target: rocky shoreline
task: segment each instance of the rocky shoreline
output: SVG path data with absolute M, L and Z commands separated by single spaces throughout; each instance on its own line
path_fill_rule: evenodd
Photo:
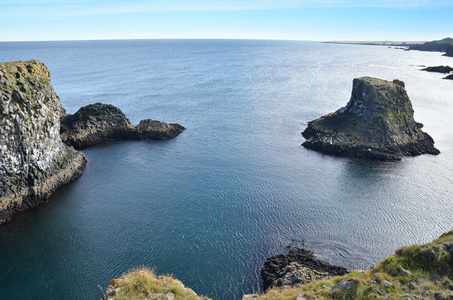
M 289 254 L 280 254 L 267 258 L 261 270 L 261 276 L 263 280 L 263 287 L 265 291 L 271 288 L 296 288 L 315 280 L 331 279 L 335 276 L 342 275 L 348 273 L 347 269 L 339 266 L 330 265 L 330 264 L 324 261 L 317 259 L 311 251 L 300 248 L 290 249 Z
M 352 92 L 350 100 L 345 107 L 310 122 L 302 134 L 306 140 L 302 145 L 307 148 L 331 155 L 378 160 L 401 160 L 403 156 L 415 156 L 423 154 L 431 154 L 436 155 L 441 152 L 434 147 L 434 141 L 431 136 L 420 129 L 424 126 L 413 119 L 414 112 L 404 87 L 404 82 L 397 80 L 390 81 L 369 77 L 354 78 Z

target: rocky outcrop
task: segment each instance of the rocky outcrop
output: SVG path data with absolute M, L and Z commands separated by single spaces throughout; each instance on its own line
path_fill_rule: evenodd
M 297 248 L 289 251 L 289 254 L 281 254 L 268 258 L 265 262 L 261 272 L 264 290 L 271 288 L 295 288 L 314 280 L 329 279 L 334 276 L 346 274 L 347 272 L 346 268 L 332 265 L 316 258 L 311 251 L 303 249 Z
M 432 72 L 445 73 L 443 74 L 450 73 L 452 70 L 453 72 L 453 68 L 452 68 L 448 66 L 433 66 L 431 67 L 427 67 L 420 70 L 425 71 Z
M 410 45 L 410 50 L 431 51 L 446 52 L 449 47 L 453 42 L 453 38 L 448 37 L 441 40 L 437 40 L 420 44 L 418 44 Z
M 442 79 L 448 79 L 453 80 L 453 74 L 451 74 L 447 76 Z
M 61 137 L 64 143 L 78 149 L 85 148 L 97 144 L 109 141 L 120 140 L 142 140 L 146 139 L 157 140 L 166 140 L 175 137 L 186 128 L 178 124 L 169 124 L 148 119 L 141 121 L 135 128 L 122 111 L 112 105 L 97 103 L 80 108 L 75 114 L 63 116 L 61 122 Z
M 164 300 L 183 299 L 206 300 L 210 300 L 209 298 L 197 295 L 192 289 L 185 287 L 182 282 L 170 276 L 156 276 L 152 270 L 142 266 L 141 268 L 127 272 L 117 279 L 112 279 L 102 299 L 104 300 L 135 299 L 160 299 Z
M 86 163 L 84 155 L 63 143 L 60 137 L 60 119 L 61 103 L 50 82 L 50 73 L 47 67 L 38 60 L 31 61 L 0 63 L 0 70 L 1 95 L 0 104 L 0 224 L 6 223 L 15 213 L 34 206 L 43 201 L 47 200 L 57 188 L 79 177 L 82 173 Z
M 310 122 L 302 134 L 307 139 L 302 145 L 307 148 L 332 155 L 382 160 L 399 160 L 404 156 L 414 156 L 422 154 L 440 154 L 439 150 L 434 147 L 434 142 L 431 136 L 421 130 L 423 124 L 415 122 L 413 116 L 414 112 L 410 101 L 405 90 L 405 84 L 397 79 L 392 82 L 370 77 L 354 78 L 351 99 L 346 106 L 332 113 Z
M 453 43 L 451 43 L 447 49 L 447 52 L 446 50 L 445 56 L 448 56 L 453 57 Z

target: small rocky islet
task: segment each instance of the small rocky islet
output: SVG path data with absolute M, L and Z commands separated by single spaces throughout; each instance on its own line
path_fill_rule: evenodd
M 434 147 L 434 141 L 431 136 L 420 129 L 424 126 L 413 119 L 414 111 L 410 100 L 405 89 L 405 83 L 399 80 L 388 81 L 371 77 L 354 78 L 351 97 L 347 105 L 333 113 L 328 114 L 318 119 L 309 122 L 307 128 L 301 133 L 306 140 L 302 145 L 307 148 L 331 155 L 376 160 L 400 160 L 405 156 L 414 156 L 424 154 L 438 155 L 440 151 Z
M 135 127 L 121 110 L 113 105 L 100 103 L 96 103 L 82 107 L 74 115 L 63 115 L 61 119 L 60 135 L 64 143 L 77 149 L 81 149 L 98 144 L 110 141 L 125 140 L 167 140 L 175 137 L 181 133 L 185 128 L 178 124 L 169 124 L 162 122 L 149 119 L 143 120 Z

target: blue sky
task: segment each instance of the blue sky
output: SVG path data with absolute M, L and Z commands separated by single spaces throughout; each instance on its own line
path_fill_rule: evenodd
M 403 40 L 410 41 L 438 39 L 453 35 L 453 0 L 402 0 L 398 1 L 384 0 L 274 0 L 224 0 L 218 1 L 196 0 L 160 0 L 148 1 L 132 0 L 128 1 L 108 0 L 0 0 L 0 41 L 61 40 L 106 39 L 200 38 L 241 38 L 307 40 Z

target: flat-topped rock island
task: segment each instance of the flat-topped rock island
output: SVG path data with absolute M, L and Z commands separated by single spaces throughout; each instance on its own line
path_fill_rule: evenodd
M 397 80 L 390 81 L 369 77 L 354 78 L 352 93 L 350 100 L 345 107 L 310 122 L 302 134 L 306 140 L 302 145 L 307 148 L 331 155 L 379 160 L 401 160 L 403 156 L 414 156 L 424 154 L 438 155 L 440 151 L 434 147 L 434 141 L 430 135 L 420 129 L 424 126 L 413 119 L 414 111 L 410 100 L 406 92 L 404 82 Z

